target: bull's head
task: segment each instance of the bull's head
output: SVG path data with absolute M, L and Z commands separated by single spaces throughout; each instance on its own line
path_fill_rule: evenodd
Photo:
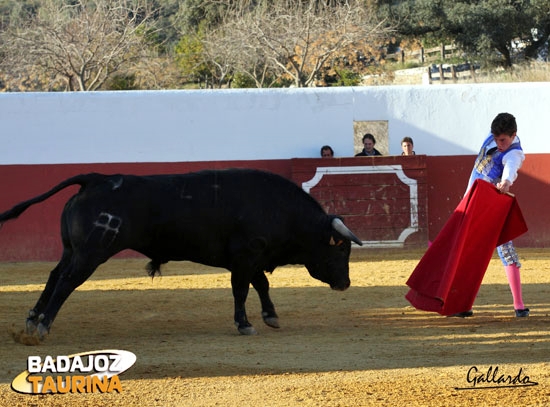
M 339 217 L 332 217 L 330 235 L 327 239 L 323 233 L 325 239 L 317 249 L 316 247 L 314 256 L 305 265 L 311 276 L 330 285 L 331 288 L 337 290 L 345 290 L 350 286 L 349 271 L 349 260 L 351 249 L 351 240 L 361 246 L 362 244 L 361 240 L 350 231 L 345 225 Z

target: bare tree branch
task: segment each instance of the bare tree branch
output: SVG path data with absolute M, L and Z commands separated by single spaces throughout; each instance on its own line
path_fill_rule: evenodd
M 26 70 L 33 67 L 47 74 L 60 75 L 66 80 L 66 90 L 90 91 L 100 89 L 108 79 L 125 67 L 129 66 L 147 54 L 147 35 L 153 29 L 149 22 L 152 13 L 146 0 L 140 2 L 127 0 L 76 0 L 67 5 L 65 1 L 53 0 L 44 0 L 38 14 L 21 20 L 21 24 L 10 28 L 3 36 L 5 57 L 3 63 L 10 63 L 10 69 Z
M 217 37 L 217 41 L 210 41 L 207 45 L 211 50 L 212 55 L 221 50 L 219 44 L 223 42 L 224 52 L 234 54 L 233 60 L 237 69 L 250 75 L 258 84 L 262 83 L 259 76 L 269 72 L 279 75 L 283 73 L 292 80 L 296 87 L 311 86 L 319 76 L 322 69 L 346 47 L 380 40 L 392 32 L 376 19 L 376 13 L 366 2 L 359 0 L 349 0 L 338 2 L 321 2 L 317 0 L 297 1 L 252 2 L 248 0 L 235 1 L 229 0 L 215 0 L 217 4 L 224 3 L 227 9 L 221 31 L 226 38 Z

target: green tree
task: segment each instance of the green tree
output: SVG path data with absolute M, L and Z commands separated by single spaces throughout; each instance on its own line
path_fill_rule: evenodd
M 186 3 L 181 0 L 149 0 L 149 7 L 153 12 L 150 19 L 154 20 L 156 29 L 154 33 L 155 35 L 155 42 L 160 46 L 160 50 L 164 53 L 170 52 L 171 50 L 179 40 L 178 23 L 180 4 Z
M 430 38 L 442 41 L 454 41 L 470 55 L 477 58 L 482 57 L 489 59 L 499 58 L 505 67 L 512 67 L 513 57 L 518 45 L 524 48 L 528 57 L 535 57 L 542 47 L 547 47 L 550 33 L 550 0 L 408 0 L 402 1 L 378 0 L 378 9 L 382 16 L 389 18 L 397 25 L 399 34 L 405 37 L 412 37 L 423 40 Z
M 336 69 L 337 79 L 337 86 L 356 86 L 360 84 L 361 80 L 361 76 L 357 73 L 350 70 L 344 69 L 340 70 Z
M 195 33 L 202 27 L 215 27 L 220 24 L 228 6 L 223 1 L 201 0 L 183 0 L 180 2 L 179 15 L 179 27 L 182 33 L 186 34 Z
M 550 0 L 531 0 L 530 4 L 532 11 L 535 24 L 534 28 L 531 32 L 532 38 L 526 49 L 526 55 L 529 57 L 534 58 L 542 54 L 548 61 L 550 42 Z
M 448 14 L 449 20 L 448 28 L 456 41 L 465 50 L 475 55 L 485 54 L 491 57 L 491 53 L 496 50 L 501 56 L 504 67 L 511 67 L 514 43 L 530 42 L 531 30 L 534 26 L 534 21 L 527 1 L 491 0 L 486 0 L 473 5 L 462 2 L 456 2 Z
M 207 87 L 210 79 L 210 68 L 205 60 L 203 41 L 204 34 L 200 28 L 197 33 L 187 34 L 183 35 L 175 47 L 175 58 L 179 69 L 185 81 L 199 84 L 200 87 Z

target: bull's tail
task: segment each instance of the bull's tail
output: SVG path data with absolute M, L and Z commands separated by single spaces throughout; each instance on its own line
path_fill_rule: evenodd
M 43 201 L 54 195 L 60 191 L 72 185 L 79 185 L 82 187 L 86 185 L 91 181 L 104 176 L 100 174 L 90 173 L 92 174 L 83 174 L 72 177 L 60 183 L 48 191 L 42 194 L 16 205 L 12 209 L 0 214 L 0 227 L 5 221 L 16 218 L 31 206 L 35 204 Z

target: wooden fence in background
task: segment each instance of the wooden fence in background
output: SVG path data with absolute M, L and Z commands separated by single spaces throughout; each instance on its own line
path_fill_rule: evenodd
M 403 64 L 406 62 L 417 62 L 421 64 L 434 61 L 447 59 L 457 55 L 460 51 L 456 45 L 452 44 L 448 45 L 442 44 L 440 46 L 426 49 L 422 46 L 419 50 L 409 51 L 402 50 L 396 53 L 386 55 L 385 59 L 398 61 Z
M 470 80 L 476 83 L 476 78 L 480 68 L 479 64 L 465 63 L 460 64 L 433 64 L 427 68 L 429 84 L 431 84 L 435 81 L 442 83 L 446 80 L 451 80 L 456 83 L 459 80 Z

